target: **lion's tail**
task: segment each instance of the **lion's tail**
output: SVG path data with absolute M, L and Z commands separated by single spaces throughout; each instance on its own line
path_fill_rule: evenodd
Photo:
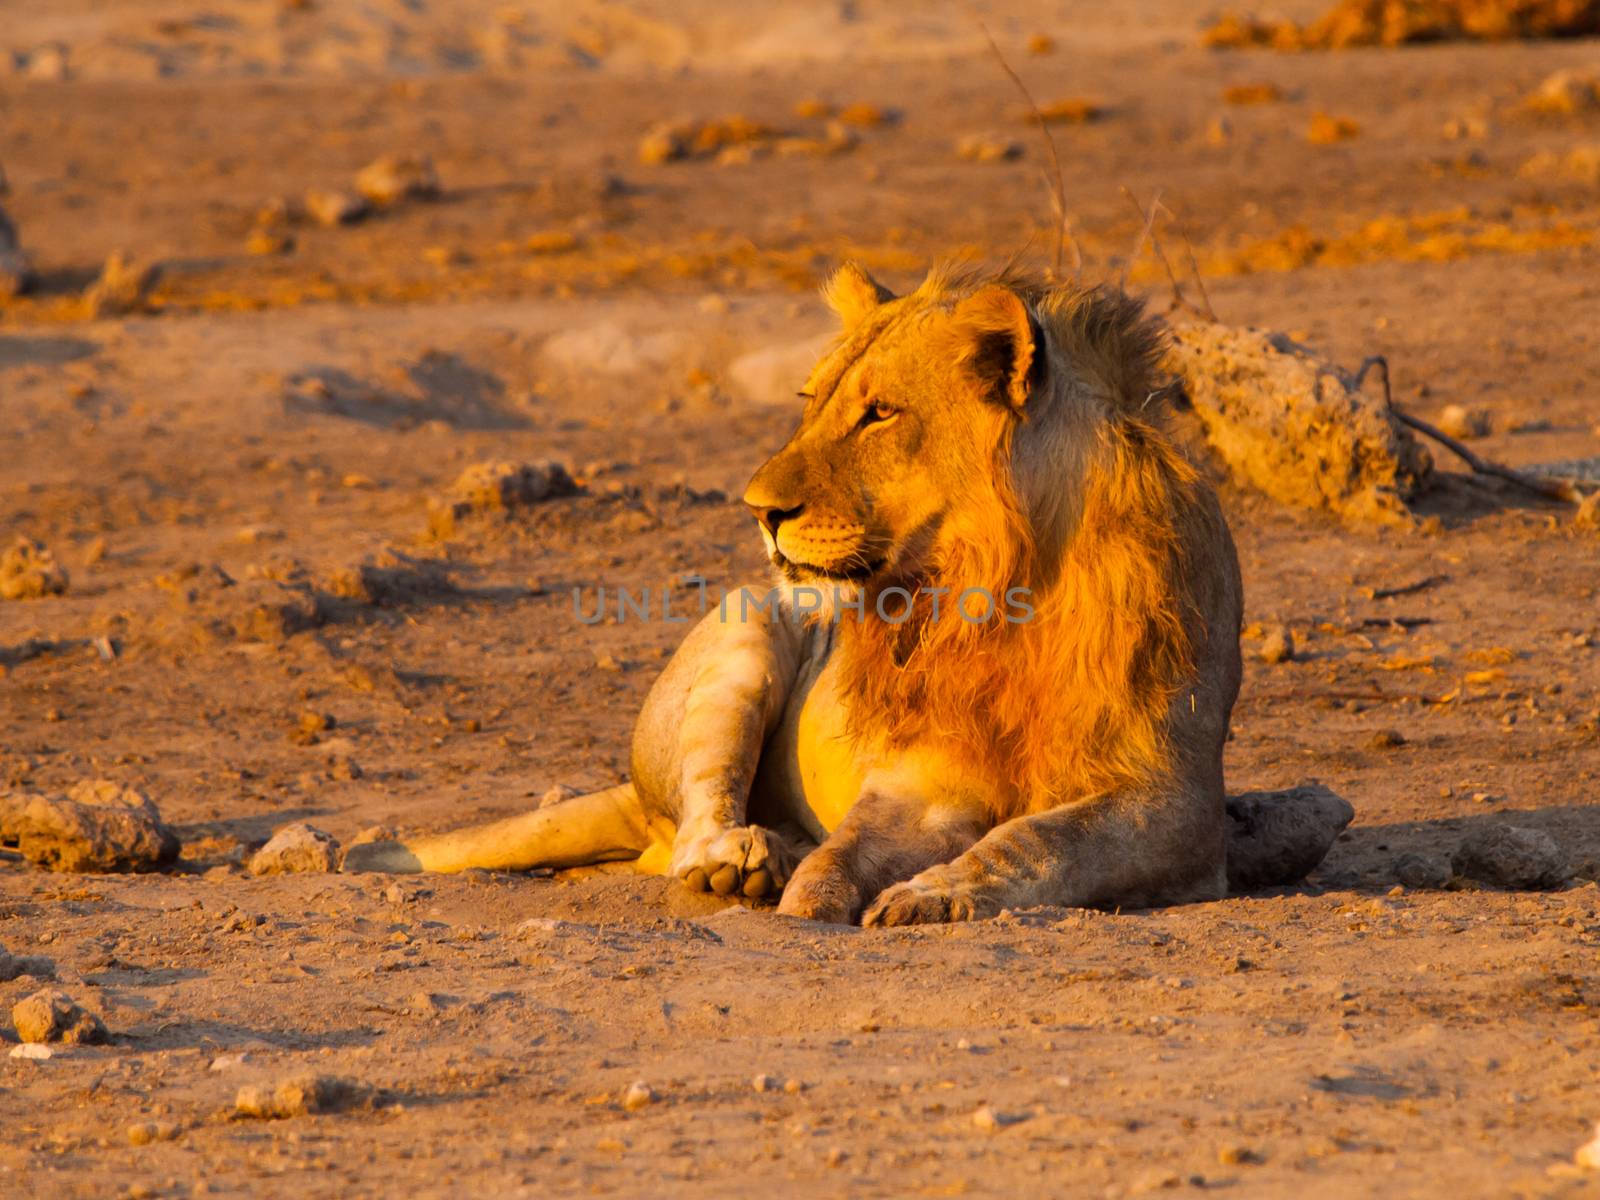
M 408 841 L 379 841 L 352 846 L 343 861 L 345 871 L 429 872 L 452 873 L 469 869 L 522 870 L 540 867 L 561 868 L 639 859 L 641 870 L 660 871 L 658 843 L 671 841 L 670 831 L 651 827 L 632 783 L 624 783 L 493 822 Z
M 1305 784 L 1279 791 L 1246 793 L 1226 799 L 1227 843 L 1227 874 L 1230 893 L 1298 883 L 1321 863 L 1339 835 L 1354 818 L 1354 809 L 1346 800 L 1319 784 Z

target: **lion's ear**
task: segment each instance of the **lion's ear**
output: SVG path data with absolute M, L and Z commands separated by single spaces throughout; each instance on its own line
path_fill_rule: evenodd
M 965 344 L 964 358 L 986 390 L 1017 410 L 1023 409 L 1045 363 L 1040 331 L 1021 296 L 1006 286 L 990 283 L 957 304 L 952 316 Z
M 847 262 L 837 270 L 823 288 L 823 295 L 826 302 L 839 316 L 847 329 L 854 327 L 879 305 L 895 298 L 893 294 L 877 282 L 856 262 Z

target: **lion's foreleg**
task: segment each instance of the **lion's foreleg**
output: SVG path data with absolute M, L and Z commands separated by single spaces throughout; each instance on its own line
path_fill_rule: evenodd
M 893 883 L 909 879 L 926 868 L 955 857 L 978 841 L 984 830 L 983 812 L 976 805 L 935 805 L 868 792 L 858 800 L 827 840 L 799 865 L 780 903 L 780 913 L 840 924 L 854 921 L 868 901 Z
M 667 733 L 668 788 L 676 795 L 676 830 L 668 871 L 694 889 L 758 897 L 774 894 L 784 886 L 800 855 L 795 845 L 774 831 L 747 823 L 749 796 L 765 742 L 781 718 L 793 687 L 802 650 L 800 635 L 781 618 L 756 617 L 740 621 L 730 613 L 728 621 L 709 631 L 707 645 L 691 675 L 676 728 Z
M 864 925 L 895 925 L 985 918 L 1004 909 L 1039 905 L 1088 906 L 1111 904 L 1134 906 L 1216 898 L 1226 891 L 1221 797 L 1174 787 L 1098 798 L 1007 821 L 993 829 L 970 849 L 947 863 L 933 866 L 879 894 L 863 916 Z

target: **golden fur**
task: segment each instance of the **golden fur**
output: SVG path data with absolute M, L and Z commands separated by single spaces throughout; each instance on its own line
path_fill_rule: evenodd
M 922 594 L 913 618 L 898 626 L 876 621 L 842 623 L 839 647 L 853 735 L 899 748 L 931 738 L 1004 787 L 992 792 L 996 821 L 1145 782 L 1167 766 L 1166 716 L 1172 695 L 1193 664 L 1181 608 L 1185 513 L 1194 509 L 1195 472 L 1157 431 L 1147 408 L 1161 342 L 1137 305 L 1118 293 L 1067 286 L 1048 287 L 1012 278 L 1004 284 L 1022 297 L 1053 345 L 1111 401 L 1096 414 L 1093 448 L 1058 472 L 1059 486 L 1079 493 L 1077 504 L 1049 506 L 1040 525 L 1015 494 L 1013 456 L 1040 449 L 1049 458 L 1062 435 L 1063 423 L 1045 421 L 1031 406 L 1068 399 L 1034 397 L 1020 420 L 996 406 L 984 439 L 984 459 L 950 481 L 962 491 L 941 531 L 923 582 L 954 597 L 975 587 L 998 599 L 1017 586 L 1030 589 L 1034 616 L 1019 623 L 929 619 L 932 600 Z M 954 308 L 981 285 L 971 278 L 936 273 L 910 298 L 922 304 Z M 977 344 L 967 339 L 945 349 L 953 362 L 970 362 Z

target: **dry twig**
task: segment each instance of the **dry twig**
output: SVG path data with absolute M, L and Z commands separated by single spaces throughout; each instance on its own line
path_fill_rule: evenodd
M 997 62 L 1025 100 L 1044 139 L 1054 176 L 1053 185 L 1049 176 L 1045 176 L 1044 181 L 1050 192 L 1056 220 L 1056 244 L 1053 258 L 1052 277 L 1060 278 L 1064 248 L 1070 245 L 1073 259 L 1073 275 L 1075 279 L 1081 274 L 1082 258 L 1076 241 L 1071 232 L 1065 197 L 1064 178 L 1054 139 L 1039 107 L 1024 83 L 1006 60 L 985 24 L 980 19 L 978 23 Z
M 1353 378 L 1355 388 L 1360 389 L 1368 373 L 1375 369 L 1379 372 L 1383 385 L 1386 406 L 1399 422 L 1438 442 L 1467 463 L 1474 474 L 1501 479 L 1545 498 L 1570 503 L 1581 503 L 1585 496 L 1573 480 L 1539 476 L 1519 471 L 1480 457 L 1462 443 L 1423 420 L 1402 411 L 1393 402 L 1387 360 L 1382 356 L 1370 356 L 1361 363 Z

